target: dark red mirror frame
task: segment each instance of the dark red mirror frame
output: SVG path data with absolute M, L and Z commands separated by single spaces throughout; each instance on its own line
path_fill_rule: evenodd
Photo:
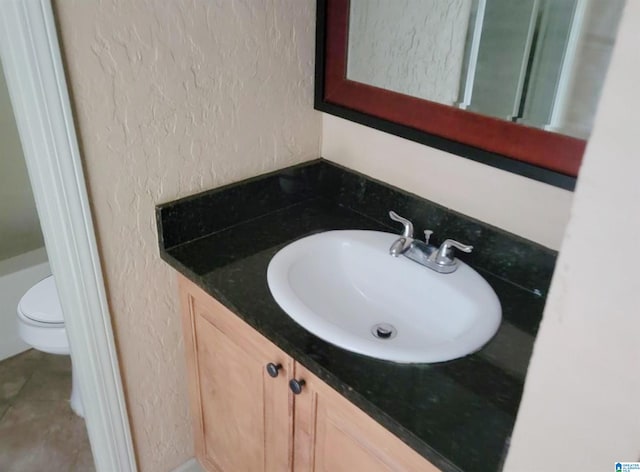
M 586 145 L 586 141 L 521 125 L 398 93 L 346 79 L 349 14 L 349 0 L 317 0 L 315 108 L 322 111 L 511 172 L 569 190 L 573 189 Z

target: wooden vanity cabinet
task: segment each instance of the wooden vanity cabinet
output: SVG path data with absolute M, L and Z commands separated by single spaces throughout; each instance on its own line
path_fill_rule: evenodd
M 428 472 L 440 472 L 437 468 L 333 389 L 297 362 L 295 368 L 296 379 L 304 379 L 303 392 L 295 397 L 294 462 L 296 472 L 384 472 L 395 471 Z
M 385 471 L 438 472 L 435 467 L 334 390 L 287 355 L 222 305 L 181 275 L 179 282 L 189 379 L 190 401 L 194 432 L 196 455 L 203 467 L 210 472 L 348 472 L 381 472 Z M 304 381 L 300 394 L 294 395 L 288 384 L 293 379 Z M 273 364 L 270 374 L 266 368 L 268 363 Z
M 292 470 L 292 463 L 293 405 L 293 395 L 288 387 L 288 380 L 293 375 L 293 360 L 214 299 L 181 276 L 179 280 L 189 379 L 190 403 L 193 423 L 196 455 L 200 462 L 208 471 L 225 472 L 264 472 Z M 268 375 L 264 365 L 270 362 L 280 367 L 275 378 Z

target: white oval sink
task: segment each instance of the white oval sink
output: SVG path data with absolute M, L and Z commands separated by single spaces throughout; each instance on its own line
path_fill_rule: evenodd
M 404 363 L 425 363 L 445 361 L 465 356 L 478 350 L 494 336 L 501 322 L 501 306 L 495 292 L 479 274 L 462 262 L 457 270 L 450 274 L 440 274 L 402 256 L 397 258 L 389 255 L 389 247 L 399 236 L 384 232 L 347 230 L 325 232 L 303 238 L 281 249 L 271 260 L 267 274 L 269 288 L 278 305 L 297 323 L 325 341 L 354 352 L 381 359 Z M 389 325 L 394 329 L 388 338 L 377 337 L 388 334 Z M 376 329 L 382 323 L 382 332 Z

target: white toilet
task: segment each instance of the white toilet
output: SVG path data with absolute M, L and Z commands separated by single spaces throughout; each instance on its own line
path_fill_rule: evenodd
M 49 276 L 36 284 L 27 291 L 20 300 L 17 309 L 19 333 L 22 340 L 37 350 L 53 354 L 70 355 L 70 350 L 64 323 L 63 315 L 58 296 L 57 290 L 53 276 Z M 77 378 L 73 361 L 72 362 L 72 388 L 70 402 L 72 410 L 78 415 L 83 417 L 83 407 L 79 389 L 77 385 Z

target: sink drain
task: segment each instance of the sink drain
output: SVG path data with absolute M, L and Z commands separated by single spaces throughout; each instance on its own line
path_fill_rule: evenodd
M 375 338 L 387 340 L 392 339 L 397 335 L 397 330 L 393 325 L 386 323 L 379 323 L 374 325 L 371 329 L 371 333 Z

